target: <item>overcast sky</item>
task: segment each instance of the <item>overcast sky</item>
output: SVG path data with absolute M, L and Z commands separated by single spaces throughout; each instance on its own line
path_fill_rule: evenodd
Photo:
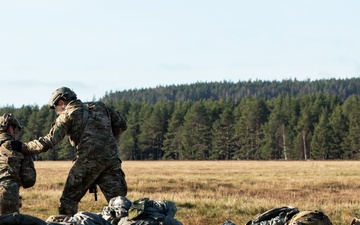
M 17 107 L 24 105 L 35 105 L 42 106 L 48 103 L 51 93 L 59 87 L 66 86 L 74 90 L 80 99 L 86 101 L 103 97 L 106 92 L 155 87 L 159 85 L 186 84 L 217 81 L 278 80 L 288 79 L 311 80 L 334 78 L 347 78 L 358 77 L 360 73 L 360 1 L 356 0 L 189 0 L 174 1 L 166 0 L 22 0 L 16 1 L 0 0 L 0 78 L 2 93 L 0 99 L 0 107 L 10 105 Z

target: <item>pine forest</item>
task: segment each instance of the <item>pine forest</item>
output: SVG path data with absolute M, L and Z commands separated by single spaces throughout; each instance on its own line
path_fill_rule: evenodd
M 279 81 L 263 81 L 259 80 L 233 83 L 229 81 L 165 86 L 151 88 L 120 91 L 111 91 L 99 100 L 114 108 L 125 117 L 128 123 L 128 128 L 121 136 L 119 142 L 119 151 L 123 160 L 310 160 L 323 160 L 360 159 L 360 77 L 350 79 L 333 79 L 310 81 L 287 80 Z M 5 106 L 0 108 L 0 114 L 7 112 L 14 113 L 24 127 L 21 138 L 23 142 L 36 139 L 47 134 L 56 118 L 55 112 L 46 105 L 25 105 L 21 107 Z M 65 139 L 49 151 L 33 156 L 38 160 L 72 160 L 75 156 L 75 150 Z

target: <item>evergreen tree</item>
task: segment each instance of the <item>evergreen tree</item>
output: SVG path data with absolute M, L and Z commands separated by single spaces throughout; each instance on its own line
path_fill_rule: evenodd
M 296 139 L 300 158 L 306 160 L 310 157 L 311 153 L 310 149 L 311 135 L 313 131 L 314 123 L 312 108 L 313 100 L 313 96 L 309 95 L 305 95 L 300 98 L 301 104 L 300 115 L 299 120 L 297 126 L 298 134 L 298 138 Z
M 295 98 L 288 95 L 289 96 L 285 96 L 282 102 L 282 108 L 283 116 L 286 118 L 281 120 L 285 121 L 284 122 L 284 126 L 281 130 L 283 136 L 282 139 L 284 155 L 284 159 L 286 154 L 286 159 L 292 160 L 297 158 L 298 157 L 297 150 L 294 146 L 293 144 L 297 134 L 297 131 L 296 131 L 300 113 L 300 107 L 298 98 Z
M 39 109 L 38 107 L 34 107 L 32 110 L 32 112 L 29 116 L 26 127 L 24 130 L 23 137 L 23 139 L 25 142 L 37 139 L 42 136 L 42 118 L 39 117 Z
M 317 159 L 328 159 L 330 154 L 331 141 L 330 136 L 330 130 L 328 118 L 329 117 L 328 112 L 325 108 L 321 114 L 319 122 L 315 125 L 313 138 L 311 139 L 312 158 Z
M 213 134 L 212 149 L 210 155 L 210 159 L 221 160 L 228 160 L 233 159 L 235 146 L 233 138 L 234 130 L 234 124 L 233 107 L 229 105 L 223 112 L 218 120 L 214 122 L 213 127 Z
M 49 105 L 44 105 L 40 110 L 38 114 L 39 121 L 38 119 L 38 121 L 40 125 L 39 130 L 39 136 L 44 136 L 48 134 L 51 128 L 51 126 L 54 122 L 56 118 L 56 114 L 54 110 L 52 110 L 47 106 Z M 39 158 L 49 160 L 58 160 L 58 152 L 61 150 L 60 145 L 56 145 L 55 147 L 50 149 L 46 152 L 45 153 L 41 153 L 37 158 Z M 65 158 L 62 160 L 67 160 L 75 158 L 73 157 L 71 158 Z M 70 146 L 69 142 L 68 145 Z M 68 138 L 63 138 L 66 139 Z
M 126 120 L 126 116 L 129 114 L 129 110 L 130 110 L 132 105 L 130 101 L 124 100 L 117 102 L 114 106 L 113 108 L 117 111 L 118 111 L 121 116 L 123 116 Z
M 24 138 L 25 132 L 27 131 L 28 127 L 27 127 L 29 119 L 34 110 L 36 111 L 39 108 L 35 106 L 22 106 L 21 108 L 11 113 L 13 113 L 20 122 L 24 128 L 22 131 L 23 134 L 21 140 L 24 141 L 29 141 L 28 139 L 29 137 Z M 8 109 L 7 108 L 5 112 L 7 112 Z
M 347 136 L 348 130 L 348 126 L 347 128 L 348 123 L 345 117 L 342 112 L 342 108 L 340 104 L 336 106 L 335 106 L 329 118 L 329 125 L 330 129 L 329 134 L 331 142 L 330 143 L 329 158 L 334 159 L 342 159 L 343 157 L 343 152 L 344 154 L 342 143 L 344 142 L 344 138 Z
M 347 135 L 344 140 L 343 144 L 344 156 L 345 159 L 357 159 L 359 158 L 360 146 L 360 104 L 359 99 L 357 96 L 353 96 L 347 100 L 344 104 L 344 111 L 348 113 L 347 118 L 348 116 L 349 124 L 349 129 Z
M 266 105 L 263 99 L 253 98 L 244 98 L 239 104 L 236 108 L 240 108 L 241 113 L 234 113 L 241 116 L 235 122 L 236 125 L 235 130 L 235 141 L 238 149 L 235 153 L 235 158 L 240 159 L 261 159 L 261 151 L 260 153 L 262 138 L 263 140 L 262 126 L 267 120 L 268 114 L 268 110 Z
M 149 119 L 152 113 L 154 108 L 154 104 L 145 104 L 141 109 L 140 113 L 139 128 L 140 133 L 138 134 L 138 138 L 139 150 L 137 159 L 144 160 L 150 159 L 149 157 L 152 153 L 153 148 L 152 150 L 153 145 L 152 140 L 148 135 L 152 135 L 148 132 L 151 132 L 151 125 L 147 122 Z
M 26 122 L 24 121 L 23 123 L 21 119 L 23 119 L 19 112 L 21 110 L 16 110 L 16 109 L 13 105 L 11 106 L 7 106 L 0 108 L 0 116 L 4 115 L 6 113 L 12 113 L 16 116 L 19 121 L 21 121 L 21 124 L 23 124 Z
M 140 133 L 141 115 L 142 108 L 144 104 L 138 103 L 133 103 L 130 108 L 129 113 L 127 116 L 127 122 L 128 126 L 126 131 L 121 135 L 120 140 L 120 154 L 123 160 L 139 160 L 141 155 L 140 150 L 139 144 L 138 137 Z
M 289 96 L 285 97 L 280 94 L 273 102 L 271 106 L 271 112 L 268 120 L 263 127 L 264 131 L 264 143 L 262 149 L 262 158 L 269 159 L 282 159 L 288 160 L 291 156 L 291 144 L 293 137 L 293 126 L 291 122 L 292 117 L 296 116 L 296 113 L 294 113 L 294 105 L 291 101 L 291 99 Z
M 181 140 L 181 128 L 183 124 L 184 118 L 185 115 L 188 109 L 192 104 L 190 101 L 185 102 L 179 101 L 177 102 L 176 102 L 174 111 L 171 116 L 169 123 L 168 130 L 164 137 L 163 148 L 164 154 L 163 158 L 166 159 L 179 159 L 179 152 L 183 151 L 183 148 Z
M 211 145 L 211 124 L 209 118 L 208 111 L 204 105 L 204 101 L 198 101 L 191 106 L 187 112 L 184 118 L 184 122 L 183 126 L 181 130 L 182 138 L 182 144 L 183 148 L 179 155 L 181 160 L 182 159 L 201 160 L 208 159 L 210 151 Z
M 144 120 L 140 128 L 139 142 L 141 149 L 144 154 L 144 159 L 151 159 L 156 160 L 162 158 L 162 144 L 167 127 L 167 116 L 168 114 L 166 109 L 165 104 L 159 102 L 155 104 L 152 108 L 149 108 L 145 115 L 146 120 Z

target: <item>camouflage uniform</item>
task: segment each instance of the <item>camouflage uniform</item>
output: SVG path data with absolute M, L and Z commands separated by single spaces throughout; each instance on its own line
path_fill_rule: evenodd
M 26 144 L 28 151 L 32 153 L 39 153 L 44 152 L 58 144 L 67 134 L 71 145 L 76 147 L 76 159 L 70 171 L 60 200 L 59 213 L 67 215 L 74 215 L 77 211 L 79 202 L 93 184 L 95 184 L 99 186 L 107 201 L 116 196 L 126 196 L 127 192 L 127 184 L 125 179 L 125 175 L 121 167 L 121 161 L 118 150 L 118 139 L 120 135 L 127 127 L 126 121 L 113 109 L 100 102 L 84 103 L 76 99 L 70 101 L 59 115 L 48 134 L 36 140 L 31 141 Z
M 21 151 L 21 143 L 19 149 L 15 149 L 14 145 L 12 143 L 16 140 L 9 134 L 5 130 L 1 129 L 0 134 L 0 215 L 3 215 L 15 212 L 19 212 L 21 205 L 21 199 L 19 193 L 20 186 L 27 188 L 31 187 L 35 184 L 36 180 L 36 172 L 33 161 L 30 155 L 24 155 Z

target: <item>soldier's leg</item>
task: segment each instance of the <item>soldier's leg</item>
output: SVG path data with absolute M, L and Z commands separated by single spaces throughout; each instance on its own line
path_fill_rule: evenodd
M 99 186 L 107 201 L 109 202 L 111 198 L 119 196 L 121 196 L 125 197 L 127 194 L 128 189 L 127 184 L 125 177 L 125 174 L 122 169 L 121 165 L 121 161 L 119 159 L 115 159 L 108 162 L 109 167 L 104 170 L 100 175 L 96 181 L 97 185 Z
M 62 195 L 60 199 L 59 214 L 72 215 L 76 214 L 78 210 L 78 204 L 82 198 L 86 193 L 95 179 L 101 171 L 96 167 L 96 163 L 92 162 L 79 160 L 77 159 L 69 172 L 68 176 Z
M 21 199 L 19 193 L 19 188 L 17 184 L 16 183 L 12 183 L 5 186 L 0 186 L 0 215 L 8 214 L 10 213 L 19 212 L 19 210 L 21 206 Z
M 20 213 L 19 212 L 19 205 L 15 203 L 13 199 L 10 200 L 6 199 L 1 199 L 0 202 L 0 215 L 3 215 L 16 212 Z

